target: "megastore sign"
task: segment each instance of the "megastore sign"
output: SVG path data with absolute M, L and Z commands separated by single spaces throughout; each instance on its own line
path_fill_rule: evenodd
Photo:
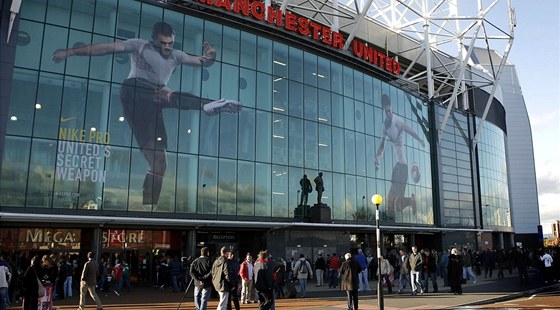
M 312 21 L 305 17 L 289 12 L 284 12 L 279 8 L 268 6 L 259 1 L 245 0 L 195 0 L 201 3 L 247 17 L 266 22 L 277 27 L 281 27 L 298 35 L 309 37 L 313 40 L 325 45 L 331 46 L 338 49 L 344 49 L 346 40 L 342 34 L 322 24 Z M 351 52 L 356 56 L 386 71 L 396 75 L 400 75 L 400 65 L 398 61 L 358 40 L 354 39 L 351 45 Z

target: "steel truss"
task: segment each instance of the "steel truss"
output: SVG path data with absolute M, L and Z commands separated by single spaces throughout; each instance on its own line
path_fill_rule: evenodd
M 438 129 L 438 135 L 440 139 L 445 129 L 452 108 L 467 110 L 471 109 L 466 92 L 475 88 L 484 88 L 490 95 L 481 121 L 475 135 L 473 147 L 475 145 L 493 99 L 498 89 L 501 76 L 513 42 L 516 23 L 515 12 L 511 5 L 511 0 L 473 0 L 469 1 L 447 0 L 305 0 L 284 0 L 277 2 L 283 11 L 290 11 L 307 17 L 348 35 L 345 48 L 349 48 L 351 42 L 355 37 L 387 49 L 388 53 L 394 54 L 396 58 L 400 57 L 402 76 L 395 79 L 394 83 L 405 88 L 413 89 L 421 94 L 430 102 L 447 106 L 447 112 Z M 475 46 L 479 52 L 484 50 L 491 64 L 490 70 L 484 70 L 472 60 Z M 497 53 L 502 56 L 500 63 L 493 64 L 491 55 Z M 371 33 L 376 30 L 382 33 Z

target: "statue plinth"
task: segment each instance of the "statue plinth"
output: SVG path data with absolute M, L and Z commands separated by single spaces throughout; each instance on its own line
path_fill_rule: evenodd
M 295 219 L 308 220 L 310 219 L 310 209 L 311 209 L 309 205 L 298 205 L 294 210 L 294 217 Z
M 321 222 L 325 223 L 326 222 L 330 223 L 331 221 L 331 208 L 326 204 L 321 203 L 319 204 L 314 204 L 310 209 L 310 221 L 313 222 L 319 223 Z

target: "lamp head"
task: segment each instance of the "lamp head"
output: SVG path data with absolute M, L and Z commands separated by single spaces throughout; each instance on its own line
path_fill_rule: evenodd
M 371 199 L 372 203 L 376 205 L 380 205 L 382 202 L 382 196 L 378 194 L 374 194 L 376 195 L 373 195 Z

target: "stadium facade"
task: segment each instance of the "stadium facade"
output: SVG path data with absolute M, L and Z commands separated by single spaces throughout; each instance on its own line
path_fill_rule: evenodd
M 151 263 L 160 253 L 194 255 L 203 244 L 215 251 L 224 245 L 233 246 L 241 254 L 267 248 L 276 256 L 288 257 L 303 253 L 313 260 L 318 253 L 340 253 L 356 248 L 375 249 L 375 207 L 369 199 L 377 192 L 384 197 L 380 210 L 383 248 L 417 246 L 440 249 L 457 246 L 473 249 L 513 247 L 516 241 L 512 221 L 511 181 L 508 174 L 507 119 L 497 74 L 491 83 L 485 82 L 491 74 L 469 61 L 473 54 L 468 44 L 462 46 L 465 59 L 455 58 L 375 20 L 374 6 L 361 9 L 330 2 L 286 1 L 173 1 L 99 0 L 91 1 L 3 0 L 1 20 L 0 189 L 1 247 L 6 250 L 117 253 L 127 256 L 134 266 Z M 126 104 L 126 96 L 132 71 L 146 70 L 158 77 L 165 65 L 151 65 L 144 53 L 160 50 L 165 43 L 153 28 L 163 22 L 174 29 L 173 50 L 186 52 L 186 59 L 199 59 L 202 65 L 188 63 L 175 67 L 168 79 L 137 95 L 157 108 Z M 162 104 L 163 85 L 200 103 L 197 108 Z M 321 172 L 325 187 L 319 204 L 316 190 L 308 194 L 308 204 L 301 204 L 303 174 L 312 182 Z M 205 111 L 202 104 L 222 98 L 241 102 L 242 110 Z M 96 54 L 90 44 L 110 42 L 117 49 Z M 530 247 L 531 237 L 523 240 Z

